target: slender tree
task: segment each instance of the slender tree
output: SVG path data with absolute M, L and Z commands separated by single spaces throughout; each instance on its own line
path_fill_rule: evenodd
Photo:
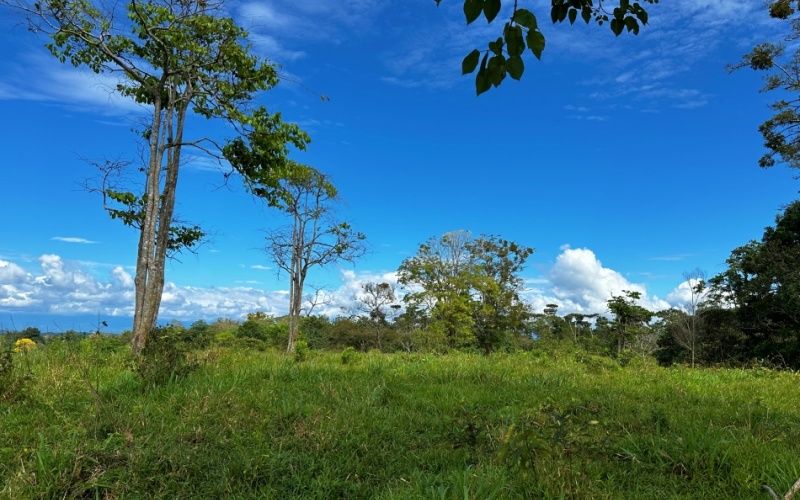
M 689 351 L 690 357 L 690 366 L 694 369 L 702 331 L 703 312 L 702 303 L 706 289 L 706 273 L 698 268 L 690 272 L 686 272 L 683 276 L 690 292 L 689 300 L 684 305 L 685 310 L 673 317 L 673 324 L 670 329 L 674 339 L 677 344 Z
M 355 297 L 357 304 L 357 311 L 361 313 L 367 313 L 372 324 L 372 330 L 374 331 L 376 342 L 378 349 L 383 349 L 383 335 L 390 327 L 389 318 L 397 314 L 401 305 L 397 303 L 396 286 L 393 284 L 385 282 L 378 283 L 374 282 L 365 282 L 360 285 L 360 292 Z
M 352 262 L 365 253 L 364 235 L 354 230 L 348 223 L 337 221 L 333 214 L 338 197 L 337 191 L 326 175 L 308 166 L 296 165 L 278 180 L 278 190 L 272 203 L 285 213 L 291 220 L 290 225 L 268 232 L 266 250 L 280 270 L 287 273 L 290 281 L 289 312 L 289 336 L 287 350 L 292 352 L 298 339 L 300 317 L 303 307 L 303 291 L 308 272 L 312 267 L 325 266 L 339 261 Z
M 247 179 L 253 189 L 265 194 L 275 185 L 266 171 L 285 167 L 289 144 L 303 149 L 309 138 L 295 126 L 283 123 L 279 114 L 271 114 L 264 108 L 251 108 L 254 95 L 273 86 L 279 81 L 274 66 L 250 54 L 246 41 L 247 33 L 226 16 L 221 3 L 202 0 L 132 0 L 125 2 L 103 2 L 87 0 L 0 0 L 0 5 L 14 8 L 25 16 L 30 30 L 48 35 L 47 49 L 61 61 L 118 77 L 117 92 L 147 108 L 150 117 L 141 135 L 146 144 L 141 172 L 144 176 L 144 191 L 139 194 L 105 189 L 104 195 L 110 215 L 139 230 L 135 279 L 135 307 L 132 342 L 133 353 L 142 352 L 148 334 L 156 325 L 164 284 L 165 260 L 169 251 L 192 246 L 204 235 L 199 228 L 174 225 L 174 211 L 178 181 L 185 147 L 192 147 L 221 161 L 226 160 Z M 238 134 L 230 141 L 209 137 L 187 137 L 186 126 L 190 114 L 227 121 Z
M 613 297 L 607 301 L 609 311 L 613 316 L 613 320 L 609 325 L 616 344 L 616 352 L 618 356 L 623 352 L 631 341 L 637 336 L 647 333 L 648 329 L 647 326 L 653 315 L 652 312 L 641 306 L 635 303 L 641 298 L 641 292 L 623 290 L 623 295 Z

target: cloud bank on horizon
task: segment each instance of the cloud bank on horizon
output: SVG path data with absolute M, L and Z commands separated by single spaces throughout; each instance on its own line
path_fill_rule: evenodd
M 0 259 L 0 312 L 44 316 L 94 314 L 125 319 L 133 316 L 134 283 L 131 275 L 122 265 L 114 266 L 104 279 L 98 279 L 89 272 L 87 263 L 65 260 L 55 254 L 44 254 L 37 259 L 38 270 L 28 271 L 17 263 Z M 606 301 L 613 295 L 620 295 L 624 289 L 642 292 L 641 305 L 653 311 L 684 306 L 690 289 L 683 282 L 663 299 L 648 293 L 644 285 L 631 282 L 617 271 L 604 267 L 591 249 L 564 246 L 551 268 L 540 276 L 526 278 L 525 298 L 536 311 L 542 311 L 546 304 L 558 303 L 560 313 L 606 313 Z M 164 289 L 160 319 L 186 321 L 228 318 L 239 320 L 251 312 L 262 311 L 274 316 L 287 314 L 288 290 L 266 290 L 250 287 L 193 287 L 167 282 Z M 341 284 L 336 289 L 306 290 L 307 294 L 317 295 L 317 304 L 312 313 L 333 317 L 354 312 L 361 284 L 365 282 L 388 282 L 396 285 L 396 272 L 377 273 L 341 270 Z

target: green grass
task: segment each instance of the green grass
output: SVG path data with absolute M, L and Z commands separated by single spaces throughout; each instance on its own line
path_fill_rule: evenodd
M 586 498 L 769 498 L 760 487 L 765 483 L 785 492 L 800 475 L 800 408 L 796 403 L 800 375 L 768 371 L 663 369 L 642 361 L 623 368 L 602 358 L 525 354 L 484 356 L 459 354 L 445 356 L 357 354 L 344 363 L 341 353 L 313 353 L 302 363 L 282 354 L 216 349 L 204 353 L 202 367 L 183 378 L 159 387 L 146 387 L 133 372 L 126 352 L 76 352 L 61 346 L 15 355 L 18 374 L 31 374 L 17 398 L 0 402 L 0 498 L 372 498 L 385 499 Z

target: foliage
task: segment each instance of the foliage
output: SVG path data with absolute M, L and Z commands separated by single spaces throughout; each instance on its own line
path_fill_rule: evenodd
M 298 340 L 295 345 L 295 349 L 293 354 L 295 362 L 302 362 L 307 360 L 310 354 L 310 349 L 307 343 L 303 340 Z
M 462 74 L 471 73 L 478 69 L 476 77 L 476 91 L 478 95 L 500 85 L 507 75 L 516 80 L 521 78 L 525 67 L 522 57 L 527 47 L 537 59 L 541 59 L 542 53 L 545 47 L 545 38 L 539 27 L 536 16 L 529 10 L 518 6 L 518 2 L 514 0 L 510 17 L 503 27 L 501 36 L 488 43 L 488 50 L 484 50 L 482 59 L 480 50 L 475 49 L 466 56 L 462 63 Z M 593 0 L 552 0 L 550 18 L 554 24 L 568 20 L 573 25 L 579 16 L 588 24 L 593 20 L 600 25 L 607 23 L 614 34 L 618 36 L 625 30 L 634 34 L 639 34 L 640 25 L 647 25 L 649 16 L 645 9 L 637 2 L 632 3 L 628 0 L 620 0 L 617 7 L 612 8 L 603 4 L 609 0 L 599 0 L 595 6 Z M 502 0 L 464 0 L 463 9 L 467 24 L 471 24 L 483 14 L 488 23 L 494 21 L 502 9 Z M 642 0 L 650 4 L 658 3 L 658 0 Z M 442 0 L 435 0 L 438 6 Z
M 187 344 L 196 349 L 204 349 L 210 347 L 213 341 L 214 337 L 212 330 L 209 324 L 203 320 L 199 320 L 192 323 L 187 331 L 185 336 Z
M 184 147 L 197 148 L 204 154 L 228 163 L 232 169 L 243 176 L 248 187 L 259 196 L 269 197 L 275 186 L 275 171 L 287 170 L 289 145 L 302 150 L 309 139 L 297 126 L 283 123 L 279 114 L 269 113 L 265 107 L 254 107 L 254 97 L 278 84 L 278 75 L 273 66 L 251 54 L 246 31 L 236 25 L 219 3 L 196 0 L 154 0 L 104 3 L 85 0 L 0 0 L 0 5 L 12 7 L 24 15 L 32 32 L 49 35 L 48 49 L 59 61 L 118 77 L 116 92 L 148 108 L 151 114 L 139 137 L 143 140 L 142 193 L 135 193 L 119 189 L 114 185 L 113 176 L 121 167 L 113 162 L 99 166 L 103 177 L 98 187 L 91 189 L 102 193 L 105 208 L 112 217 L 139 230 L 135 283 L 135 305 L 132 342 L 134 355 L 142 353 L 148 333 L 155 328 L 163 290 L 166 256 L 183 248 L 192 248 L 204 234 L 198 227 L 177 225 L 174 212 L 177 185 Z M 207 137 L 190 138 L 185 135 L 187 119 L 191 114 L 226 122 L 236 135 L 232 140 Z
M 416 255 L 404 261 L 398 271 L 398 282 L 407 288 L 408 292 L 403 299 L 408 305 L 407 315 L 427 316 L 427 320 L 419 321 L 422 330 L 429 332 L 435 337 L 444 337 L 449 348 L 471 346 L 483 349 L 486 355 L 506 343 L 509 336 L 528 334 L 527 321 L 530 314 L 528 307 L 519 297 L 523 282 L 518 274 L 523 269 L 526 259 L 534 250 L 494 236 L 483 236 L 474 239 L 465 230 L 445 234 L 439 239 L 433 238 L 421 245 Z
M 357 357 L 357 353 L 353 347 L 346 347 L 342 352 L 341 356 L 341 360 L 342 364 L 347 365 L 352 364 L 356 361 Z
M 338 199 L 336 190 L 328 176 L 310 167 L 293 163 L 291 170 L 281 172 L 281 178 L 277 180 L 273 198 L 271 204 L 279 208 L 291 219 L 287 226 L 270 232 L 267 238 L 268 244 L 265 250 L 271 257 L 280 270 L 287 273 L 290 281 L 289 312 L 289 332 L 287 350 L 292 352 L 299 337 L 300 317 L 303 307 L 303 292 L 308 271 L 313 267 L 322 267 L 337 262 L 352 262 L 366 252 L 364 244 L 365 236 L 352 228 L 349 223 L 336 220 L 332 211 Z
M 780 162 L 792 168 L 800 168 L 800 107 L 800 99 L 797 94 L 800 87 L 800 52 L 797 48 L 796 42 L 800 36 L 800 17 L 796 16 L 798 3 L 787 0 L 771 1 L 769 5 L 770 16 L 776 19 L 786 21 L 791 32 L 785 40 L 776 42 L 766 42 L 756 45 L 738 64 L 729 66 L 730 72 L 748 67 L 754 70 L 766 72 L 762 92 L 771 92 L 776 91 L 780 94 L 790 93 L 789 99 L 781 97 L 770 105 L 775 114 L 759 126 L 759 130 L 762 134 L 767 151 L 758 162 L 761 167 L 771 167 Z
M 641 298 L 641 292 L 623 290 L 623 295 L 613 297 L 607 301 L 609 311 L 613 317 L 608 330 L 615 341 L 617 355 L 621 355 L 625 349 L 637 338 L 649 333 L 649 323 L 654 313 L 639 305 L 635 301 Z
M 199 364 L 190 357 L 192 336 L 185 330 L 170 325 L 156 329 L 148 335 L 146 344 L 141 356 L 135 362 L 136 372 L 148 386 L 156 386 L 163 385 L 170 381 L 182 378 L 198 368 Z
M 741 247 L 734 249 L 727 261 L 728 269 L 710 280 L 713 295 L 718 302 L 735 308 L 738 323 L 745 337 L 744 349 L 752 357 L 763 358 L 794 369 L 800 368 L 800 281 L 800 201 L 795 201 L 785 208 L 784 212 L 777 217 L 775 226 L 766 228 L 760 242 L 752 241 Z

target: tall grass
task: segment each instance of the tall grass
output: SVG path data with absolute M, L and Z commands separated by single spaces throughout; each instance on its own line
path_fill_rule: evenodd
M 199 369 L 158 386 L 146 386 L 134 372 L 126 351 L 79 351 L 61 346 L 14 355 L 17 368 L 31 372 L 20 398 L 0 403 L 0 498 L 302 498 L 457 499 L 472 498 L 765 498 L 762 483 L 785 492 L 800 475 L 800 410 L 795 399 L 800 376 L 768 371 L 665 369 L 639 361 L 623 368 L 603 358 L 541 353 L 484 356 L 457 354 L 442 356 L 321 353 L 312 351 L 304 361 L 277 353 L 214 349 L 203 353 Z

